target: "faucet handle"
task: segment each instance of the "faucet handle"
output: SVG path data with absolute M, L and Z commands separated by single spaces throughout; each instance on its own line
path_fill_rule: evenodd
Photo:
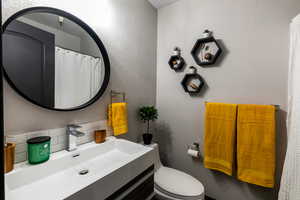
M 70 129 L 74 129 L 81 128 L 81 126 L 75 124 L 74 124 L 67 125 L 67 128 Z

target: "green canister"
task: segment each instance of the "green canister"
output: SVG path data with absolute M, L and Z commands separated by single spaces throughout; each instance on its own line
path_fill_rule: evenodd
M 40 136 L 42 137 L 38 137 L 32 138 L 27 140 L 28 159 L 28 160 L 30 164 L 37 164 L 42 163 L 48 160 L 49 160 L 50 154 L 50 143 L 51 137 L 47 136 Z

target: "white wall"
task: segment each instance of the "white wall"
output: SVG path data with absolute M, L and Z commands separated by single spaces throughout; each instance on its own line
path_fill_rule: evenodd
M 186 155 L 187 145 L 196 141 L 200 142 L 202 150 L 203 142 L 204 101 L 263 104 L 280 104 L 282 111 L 278 112 L 279 119 L 278 123 L 277 156 L 278 161 L 277 182 L 279 181 L 286 144 L 286 131 L 284 125 L 284 119 L 287 103 L 287 87 L 289 32 L 289 21 L 300 12 L 300 0 L 243 0 L 239 1 L 231 0 L 222 1 L 208 0 L 182 0 L 163 8 L 159 9 L 158 16 L 157 104 L 158 109 L 160 114 L 156 138 L 160 144 L 165 163 L 171 166 L 187 172 L 198 178 L 205 185 L 207 194 L 219 200 L 227 199 L 250 200 L 266 199 L 267 200 L 276 199 L 277 190 L 270 190 L 240 182 L 233 178 L 204 168 L 202 162 L 194 161 Z M 180 83 L 185 73 L 176 73 L 170 69 L 167 63 L 172 50 L 176 45 L 182 49 L 182 54 L 189 65 L 197 66 L 199 72 L 207 82 L 207 87 L 201 96 L 192 98 L 182 89 Z M 202 32 L 207 28 L 213 31 L 216 38 L 220 39 L 225 51 L 223 58 L 217 66 L 210 68 L 198 67 L 190 54 L 192 48 L 198 38 L 202 37 Z
M 126 1 L 118 0 L 74 0 L 70 1 L 66 0 L 3 0 L 3 21 L 16 12 L 22 9 L 34 6 L 48 6 L 58 8 L 64 10 L 73 14 L 80 18 L 92 27 L 97 33 L 103 42 L 109 54 L 112 72 L 110 85 L 103 97 L 91 106 L 83 110 L 72 112 L 57 112 L 43 109 L 36 106 L 25 100 L 14 91 L 10 87 L 6 82 L 4 85 L 4 99 L 5 129 L 7 133 L 24 131 L 24 132 L 54 128 L 65 127 L 67 123 L 78 122 L 85 122 L 106 119 L 106 108 L 109 101 L 109 92 L 111 88 L 117 90 L 126 92 L 127 98 L 129 105 L 129 134 L 126 136 L 130 139 L 135 139 L 140 136 L 142 132 L 140 124 L 137 120 L 136 111 L 140 105 L 155 104 L 156 88 L 156 42 L 157 12 L 147 1 L 135 0 Z

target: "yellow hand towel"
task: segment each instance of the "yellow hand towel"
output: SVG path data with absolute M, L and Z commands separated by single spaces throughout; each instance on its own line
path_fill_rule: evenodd
M 116 136 L 124 134 L 128 132 L 127 110 L 127 103 L 114 103 L 110 105 L 109 104 L 108 113 L 108 125 L 112 127 L 114 135 Z
M 238 175 L 238 179 L 246 182 L 270 188 L 274 188 L 275 161 L 275 107 L 266 105 L 267 106 L 259 105 L 238 105 L 237 140 L 237 159 Z
M 232 175 L 232 170 L 234 154 L 236 133 L 236 122 L 237 104 L 212 103 L 207 103 L 206 106 L 205 122 L 205 126 L 204 161 L 204 166 L 207 168 L 220 171 L 228 175 Z

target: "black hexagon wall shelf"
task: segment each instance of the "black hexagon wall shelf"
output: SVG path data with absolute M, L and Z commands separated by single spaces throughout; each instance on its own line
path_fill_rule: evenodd
M 203 87 L 204 85 L 204 81 L 202 77 L 199 74 L 195 73 L 193 74 L 186 74 L 181 83 L 182 86 L 185 91 L 186 92 L 190 94 L 190 95 L 194 95 L 199 93 Z
M 192 55 L 196 63 L 200 66 L 206 66 L 215 64 L 222 52 L 222 50 L 219 44 L 212 35 L 211 37 L 201 38 L 203 39 L 198 39 L 193 48 L 191 52 Z
M 179 55 L 175 55 L 171 56 L 168 63 L 169 63 L 171 69 L 172 69 L 177 72 L 182 70 L 185 64 L 185 62 L 183 58 Z

